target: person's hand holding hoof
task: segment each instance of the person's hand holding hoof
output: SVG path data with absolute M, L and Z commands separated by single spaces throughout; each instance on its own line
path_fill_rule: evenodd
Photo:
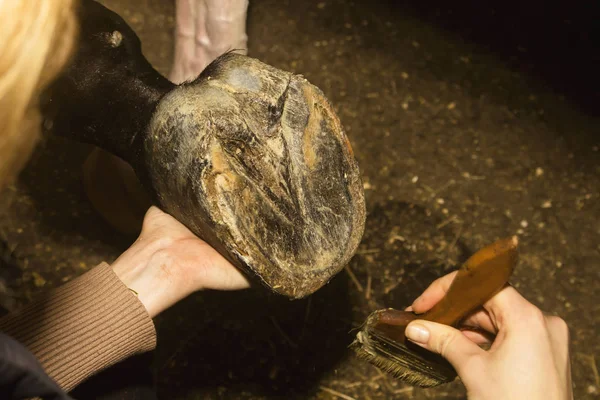
M 141 233 L 136 241 L 112 265 L 115 272 L 125 285 L 135 292 L 152 318 L 195 291 L 206 289 L 223 290 L 237 290 L 249 287 L 249 283 L 242 273 L 205 242 L 196 236 L 174 218 L 153 206 L 146 213 Z

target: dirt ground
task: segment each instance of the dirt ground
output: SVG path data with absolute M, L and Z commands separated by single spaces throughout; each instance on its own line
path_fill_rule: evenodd
M 257 290 L 238 293 L 203 293 L 190 297 L 157 319 L 159 342 L 154 367 L 162 399 L 234 398 L 397 399 L 465 398 L 465 392 L 460 382 L 425 390 L 406 386 L 356 358 L 347 349 L 355 329 L 372 310 L 386 306 L 405 307 L 435 278 L 450 270 L 480 247 L 500 237 L 519 234 L 521 259 L 511 282 L 534 304 L 565 319 L 571 327 L 575 399 L 600 398 L 599 360 L 600 278 L 600 120 L 598 116 L 598 42 L 591 12 L 574 5 L 564 11 L 535 3 L 434 3 L 335 0 L 319 1 L 251 0 L 248 20 L 249 54 L 280 68 L 301 73 L 324 91 L 336 108 L 350 138 L 361 169 L 369 212 L 364 241 L 346 270 L 309 299 L 291 302 Z M 101 261 L 112 261 L 132 240 L 114 233 L 92 210 L 81 188 L 81 166 L 89 147 L 51 137 L 38 150 L 17 183 L 0 197 L 0 237 L 14 255 L 2 272 L 12 293 L 4 307 L 12 307 L 80 274 Z M 145 55 L 162 74 L 169 72 L 173 45 L 174 2 L 165 0 L 103 0 L 104 4 L 121 14 L 140 36 Z

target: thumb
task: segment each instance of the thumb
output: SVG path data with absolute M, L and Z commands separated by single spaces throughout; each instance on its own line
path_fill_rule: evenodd
M 483 350 L 470 340 L 458 330 L 449 326 L 433 322 L 421 320 L 416 320 L 409 323 L 405 331 L 406 337 L 413 342 L 430 351 L 439 354 L 448 360 L 457 371 L 460 376 L 461 371 L 472 357 L 486 354 Z

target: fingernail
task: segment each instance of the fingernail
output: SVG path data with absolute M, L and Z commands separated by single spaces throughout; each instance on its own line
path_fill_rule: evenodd
M 428 341 L 430 334 L 426 327 L 420 324 L 416 323 L 412 323 L 407 326 L 405 333 L 406 337 L 412 341 L 419 343 L 426 344 Z
M 406 307 L 404 311 L 410 312 L 413 311 L 412 305 L 407 307 Z

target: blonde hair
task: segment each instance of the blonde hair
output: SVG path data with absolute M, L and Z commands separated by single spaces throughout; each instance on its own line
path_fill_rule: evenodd
M 8 179 L 16 176 L 29 157 L 39 137 L 41 119 L 38 106 L 40 93 L 57 75 L 69 57 L 77 29 L 75 13 L 75 0 L 0 0 L 0 190 Z

